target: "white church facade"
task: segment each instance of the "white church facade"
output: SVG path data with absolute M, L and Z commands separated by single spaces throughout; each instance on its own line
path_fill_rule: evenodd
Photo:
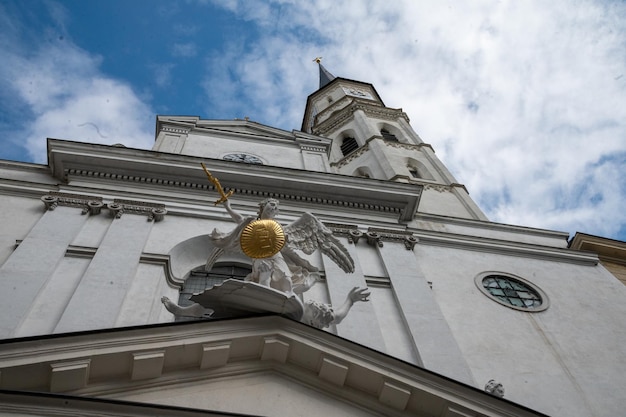
M 597 254 L 569 249 L 567 233 L 490 222 L 468 193 L 411 126 L 404 111 L 386 107 L 372 84 L 334 77 L 320 63 L 320 88 L 308 97 L 300 130 L 286 131 L 247 120 L 208 120 L 185 116 L 158 116 L 153 150 L 48 139 L 48 165 L 0 161 L 0 412 L 9 415 L 47 415 L 69 407 L 87 415 L 243 415 L 596 416 L 619 416 L 626 401 L 626 287 L 599 263 Z M 346 272 L 319 251 L 303 256 L 320 271 L 321 279 L 299 298 L 339 308 L 352 288 L 369 288 L 368 301 L 355 303 L 342 321 L 320 330 L 262 308 L 243 314 L 180 320 L 164 307 L 162 296 L 184 307 L 187 297 L 228 279 L 240 279 L 253 267 L 250 259 L 238 251 L 227 251 L 206 271 L 207 258 L 213 249 L 212 229 L 229 230 L 236 225 L 222 206 L 213 204 L 220 196 L 200 165 L 204 164 L 231 194 L 230 206 L 247 216 L 256 216 L 259 201 L 272 197 L 281 203 L 277 221 L 285 226 L 309 212 L 322 221 L 354 259 L 354 272 Z M 505 398 L 483 391 L 491 379 L 502 385 Z

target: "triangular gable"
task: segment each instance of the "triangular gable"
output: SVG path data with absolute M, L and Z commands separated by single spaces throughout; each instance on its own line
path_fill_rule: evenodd
M 223 135 L 227 136 L 248 137 L 257 139 L 279 140 L 293 142 L 296 137 L 294 132 L 284 130 L 266 125 L 246 119 L 222 120 L 207 120 L 194 116 L 183 117 L 181 116 L 158 116 L 157 121 L 156 136 L 163 129 L 183 129 L 188 133 Z M 331 140 L 327 140 L 324 145 L 328 145 Z
M 61 393 L 87 397 L 137 400 L 177 406 L 184 404 L 198 408 L 249 413 L 251 404 L 259 411 L 251 414 L 293 415 L 294 404 L 289 402 L 289 394 L 300 399 L 298 403 L 303 415 L 328 415 L 333 408 L 335 415 L 344 415 L 347 410 L 358 410 L 361 416 L 367 409 L 372 415 L 481 416 L 536 416 L 540 414 L 465 385 L 330 334 L 278 316 L 264 316 L 251 318 L 177 323 L 6 340 L 0 343 L 0 372 L 2 389 Z M 254 402 L 239 398 L 238 394 L 256 394 Z M 212 390 L 213 401 L 206 390 Z

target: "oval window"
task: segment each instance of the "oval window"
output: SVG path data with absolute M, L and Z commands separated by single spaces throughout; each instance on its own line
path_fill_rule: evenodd
M 521 278 L 501 273 L 480 274 L 475 281 L 478 288 L 487 296 L 497 302 L 508 307 L 519 310 L 536 312 L 545 310 L 548 306 L 548 299 L 544 292 L 529 282 Z

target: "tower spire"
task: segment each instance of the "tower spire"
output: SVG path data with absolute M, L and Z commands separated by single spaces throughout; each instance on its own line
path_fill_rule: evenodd
M 313 61 L 317 63 L 319 66 L 319 89 L 323 88 L 325 86 L 335 79 L 335 76 L 330 73 L 321 63 L 322 57 L 316 57 Z

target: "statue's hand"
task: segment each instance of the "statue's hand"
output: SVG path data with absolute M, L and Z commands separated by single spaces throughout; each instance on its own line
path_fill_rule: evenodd
M 349 292 L 348 297 L 353 303 L 357 301 L 362 301 L 364 302 L 369 301 L 368 298 L 371 294 L 368 290 L 368 288 L 363 288 L 355 287 Z

